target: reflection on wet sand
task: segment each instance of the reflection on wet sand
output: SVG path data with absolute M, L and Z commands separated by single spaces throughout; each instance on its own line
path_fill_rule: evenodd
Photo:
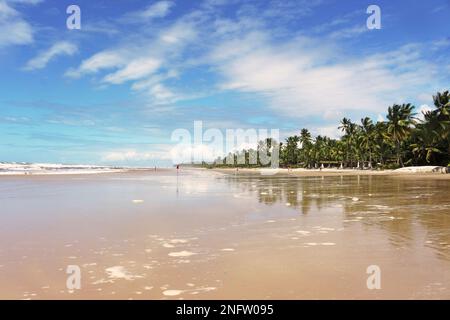
M 413 233 L 415 225 L 419 224 L 424 227 L 427 233 L 426 244 L 435 249 L 438 255 L 444 259 L 450 259 L 450 201 L 448 197 L 450 190 L 450 182 L 446 180 L 435 180 L 429 179 L 412 181 L 406 180 L 401 177 L 377 176 L 338 176 L 316 177 L 281 177 L 277 176 L 265 177 L 250 174 L 246 175 L 230 175 L 222 178 L 234 187 L 241 189 L 244 194 L 249 193 L 255 195 L 260 203 L 268 205 L 279 203 L 298 210 L 303 216 L 313 211 L 316 212 L 328 207 L 343 208 L 343 222 L 348 223 L 355 222 L 370 226 L 375 226 L 388 231 L 390 239 L 393 245 L 402 245 L 417 241 Z
M 414 298 L 423 299 L 450 298 L 450 222 L 449 181 L 440 179 L 407 179 L 385 176 L 337 176 L 315 177 L 285 176 L 262 176 L 244 173 L 227 175 L 203 170 L 185 170 L 178 175 L 174 170 L 155 172 L 134 172 L 94 176 L 62 177 L 5 177 L 0 180 L 1 198 L 0 233 L 0 298 L 17 299 L 78 299 L 82 298 L 111 299 L 259 299 Z M 366 267 L 379 264 L 382 272 L 382 290 L 368 290 L 366 286 Z M 70 290 L 66 287 L 67 265 L 78 265 L 82 273 L 82 289 Z

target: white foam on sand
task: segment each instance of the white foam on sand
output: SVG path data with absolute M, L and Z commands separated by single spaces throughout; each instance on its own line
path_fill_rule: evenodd
M 312 242 L 310 243 L 305 243 L 305 245 L 310 246 L 316 246 L 320 245 L 325 246 L 333 246 L 337 244 L 330 242 L 318 243 Z
M 106 268 L 105 270 L 107 274 L 110 279 L 118 279 L 133 280 L 137 278 L 141 278 L 141 276 L 133 275 L 126 270 L 123 266 L 114 266 L 112 267 Z
M 334 231 L 335 229 L 334 228 L 324 227 L 320 227 L 319 230 L 322 231 Z
M 179 252 L 172 252 L 168 254 L 169 256 L 174 257 L 187 257 L 197 254 L 189 251 L 181 251 Z
M 215 287 L 201 287 L 199 288 L 183 290 L 173 289 L 169 290 L 165 290 L 163 291 L 163 295 L 168 296 L 177 296 L 181 294 L 191 292 L 191 294 L 197 294 L 201 292 L 207 292 L 212 291 L 218 289 Z
M 221 251 L 230 252 L 235 251 L 235 249 L 231 248 L 224 248 L 222 249 L 221 250 Z
M 186 259 L 179 259 L 181 260 L 176 260 L 176 263 L 181 264 L 185 264 L 190 263 L 190 260 Z
M 173 239 L 169 241 L 170 243 L 175 244 L 179 244 L 188 243 L 189 240 L 185 239 Z
M 183 293 L 185 291 L 183 290 L 165 290 L 164 292 L 163 290 L 163 295 L 168 296 L 177 296 Z

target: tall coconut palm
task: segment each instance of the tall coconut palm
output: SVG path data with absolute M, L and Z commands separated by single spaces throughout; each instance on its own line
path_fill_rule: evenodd
M 433 98 L 434 104 L 436 108 L 435 112 L 437 117 L 438 126 L 437 131 L 440 136 L 444 141 L 442 141 L 446 146 L 447 150 L 446 151 L 448 161 L 450 157 L 450 94 L 448 90 L 442 93 L 438 92 Z
M 438 92 L 434 97 L 433 95 L 433 101 L 437 111 L 438 111 L 438 117 L 442 117 L 447 118 L 450 116 L 450 95 L 449 91 L 446 91 L 442 93 Z
M 413 127 L 414 123 L 414 114 L 413 112 L 414 106 L 408 103 L 400 105 L 396 104 L 388 108 L 388 116 L 387 114 L 388 123 L 387 130 L 395 146 L 397 161 L 397 165 L 403 166 L 403 160 L 401 154 L 401 142 L 408 137 Z
M 361 125 L 360 146 L 364 153 L 367 152 L 369 160 L 369 168 L 372 168 L 372 156 L 374 140 L 374 131 L 375 129 L 372 120 L 368 117 L 364 117 L 366 118 L 361 119 Z
M 297 165 L 298 161 L 298 144 L 300 139 L 299 136 L 295 135 L 295 136 L 288 137 L 286 140 L 286 144 L 285 148 L 287 164 L 290 165 Z
M 304 162 L 304 165 L 307 166 L 309 165 L 311 159 L 310 158 L 310 153 L 312 142 L 312 138 L 311 134 L 308 129 L 303 128 L 300 133 L 299 141 L 301 145 L 301 152 L 300 157 L 301 155 L 301 161 Z
M 343 133 L 344 131 L 344 139 L 346 143 L 346 161 L 348 164 L 349 160 L 349 154 L 351 146 L 353 140 L 354 130 L 355 129 L 354 125 L 351 121 L 351 120 L 345 117 L 341 120 L 339 128 Z
M 417 156 L 418 161 L 424 163 L 426 162 L 428 164 L 435 161 L 433 161 L 436 155 L 443 152 L 439 149 L 439 145 L 440 139 L 439 132 L 433 128 L 436 128 L 435 124 L 437 121 L 437 113 L 429 111 L 424 114 L 424 120 L 420 123 L 416 125 L 416 129 L 413 133 L 411 148 L 414 155 Z
M 383 121 L 379 121 L 375 124 L 374 133 L 374 151 L 378 162 L 382 165 L 384 165 L 387 156 L 390 150 L 390 138 L 387 132 L 387 123 Z
M 300 134 L 300 143 L 301 143 L 303 147 L 303 145 L 310 144 L 312 140 L 312 138 L 311 134 L 308 129 L 304 128 L 302 128 Z

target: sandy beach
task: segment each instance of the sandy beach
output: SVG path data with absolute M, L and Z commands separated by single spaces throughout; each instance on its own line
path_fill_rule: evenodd
M 1 202 L 0 229 L 0 298 L 7 299 L 400 299 L 450 299 L 450 219 L 449 184 L 446 175 L 402 175 L 402 179 L 387 175 L 367 175 L 298 173 L 264 176 L 243 170 L 236 173 L 182 168 L 178 175 L 175 169 L 121 172 L 92 175 L 29 175 L 0 177 Z M 382 270 L 382 290 L 368 290 L 366 268 L 377 264 Z M 69 290 L 66 286 L 67 266 L 78 265 L 82 273 L 80 290 Z
M 264 175 L 271 176 L 269 175 L 292 176 L 312 176 L 310 177 L 319 176 L 384 176 L 413 178 L 424 178 L 448 180 L 450 179 L 450 174 L 444 174 L 441 172 L 430 172 L 431 168 L 426 172 L 419 172 L 395 170 L 367 170 L 345 169 L 288 169 L 284 168 L 272 169 L 250 168 L 216 168 L 212 169 L 204 169 L 227 174 L 247 174 Z

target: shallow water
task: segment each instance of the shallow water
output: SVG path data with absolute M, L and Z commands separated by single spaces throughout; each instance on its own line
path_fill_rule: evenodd
M 450 299 L 450 180 L 377 176 L 333 176 L 319 177 L 263 176 L 243 173 L 226 175 L 209 171 L 187 170 L 178 175 L 173 170 L 78 176 L 0 177 L 0 299 L 79 299 L 84 298 L 107 299 L 352 299 Z M 369 265 L 378 265 L 381 271 L 381 290 L 368 290 L 366 283 L 368 276 L 366 270 Z M 79 266 L 81 271 L 81 289 L 69 290 L 66 286 L 68 264 Z

